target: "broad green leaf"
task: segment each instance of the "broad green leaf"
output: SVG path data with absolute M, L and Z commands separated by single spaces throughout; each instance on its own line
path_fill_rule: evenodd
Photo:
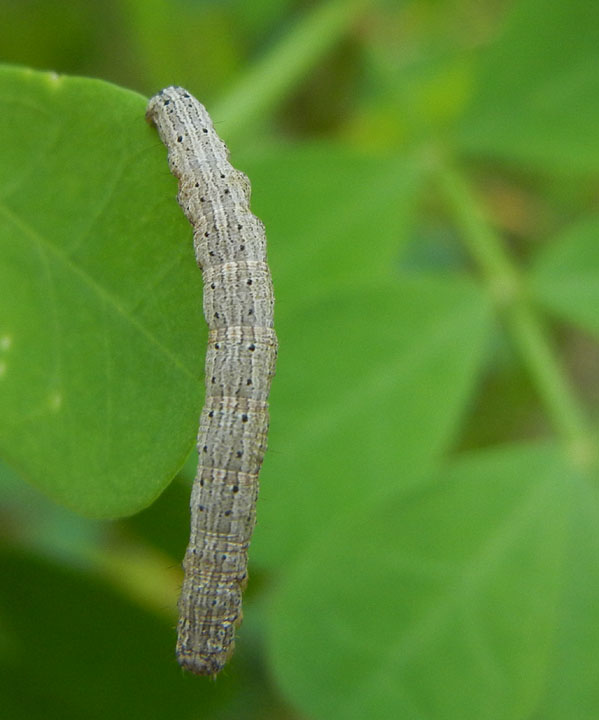
M 0 293 L 0 454 L 20 473 L 60 503 L 92 516 L 115 516 L 134 512 L 148 504 L 162 491 L 185 460 L 196 431 L 200 404 L 204 325 L 201 310 L 201 275 L 195 266 L 189 228 L 174 199 L 177 181 L 168 174 L 164 147 L 144 119 L 145 98 L 101 82 L 7 68 L 0 69 Z
M 416 720 L 497 720 L 547 716 L 539 710 L 561 693 L 562 712 L 551 711 L 550 718 L 591 717 L 587 709 L 596 707 L 599 667 L 596 661 L 599 581 L 596 564 L 599 535 L 599 499 L 596 470 L 585 476 L 556 448 L 546 445 L 477 453 L 458 461 L 423 489 L 397 495 L 348 515 L 326 529 L 291 570 L 274 597 L 270 633 L 271 667 L 288 696 L 309 717 L 335 719 L 404 717 Z
M 530 278 L 530 290 L 542 304 L 558 316 L 576 324 L 587 331 L 599 334 L 599 217 L 593 217 L 578 223 L 553 240 L 536 259 Z
M 408 238 L 409 226 L 424 176 L 416 160 L 408 156 L 384 156 L 360 153 L 328 142 L 308 145 L 269 148 L 258 157 L 241 158 L 241 165 L 250 175 L 253 189 L 252 206 L 266 224 L 276 293 L 276 320 L 306 304 L 308 297 L 329 293 L 332 287 L 350 287 L 365 277 L 370 282 L 388 281 L 399 264 L 402 248 Z
M 252 546 L 252 558 L 256 563 L 282 566 L 304 550 L 307 540 L 347 509 L 363 506 L 372 496 L 409 485 L 432 466 L 455 438 L 478 375 L 490 323 L 489 307 L 477 288 L 468 283 L 406 277 L 385 283 L 357 284 L 345 291 L 337 291 L 302 308 L 279 324 L 280 354 L 272 395 L 270 446 L 263 469 L 258 514 L 259 521 Z
M 489 48 L 483 61 L 478 80 L 478 89 L 462 124 L 460 137 L 461 145 L 468 153 L 524 163 L 537 168 L 567 172 L 599 171 L 599 147 L 596 128 L 599 123 L 599 74 L 597 70 L 597 48 L 599 44 L 599 4 L 586 0 L 524 0 L 515 3 L 502 36 Z

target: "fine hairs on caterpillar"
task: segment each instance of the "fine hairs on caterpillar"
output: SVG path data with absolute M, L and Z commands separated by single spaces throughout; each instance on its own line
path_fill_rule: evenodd
M 204 314 L 210 330 L 205 365 L 206 396 L 198 433 L 199 466 L 191 494 L 191 536 L 183 563 L 184 579 L 179 604 L 177 659 L 183 667 L 201 676 L 218 674 L 234 650 L 234 630 L 242 621 L 242 592 L 247 582 L 247 552 L 254 526 L 259 472 L 266 448 L 269 419 L 267 402 L 277 354 L 277 341 L 273 326 L 273 288 L 267 260 L 264 226 L 249 210 L 250 185 L 246 175 L 230 166 L 228 148 L 217 135 L 205 107 L 181 87 L 167 87 L 149 100 L 146 117 L 156 128 L 167 149 L 170 171 L 179 179 L 178 202 L 192 226 L 196 259 L 203 272 Z

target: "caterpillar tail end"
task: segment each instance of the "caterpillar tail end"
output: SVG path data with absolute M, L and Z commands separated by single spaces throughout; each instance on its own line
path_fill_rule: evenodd
M 215 679 L 227 662 L 231 653 L 212 655 L 208 656 L 195 653 L 185 652 L 177 647 L 177 659 L 180 666 L 185 670 L 200 676 L 210 676 Z
M 178 663 L 184 669 L 196 675 L 216 677 L 228 662 L 232 655 L 235 647 L 234 636 L 234 626 L 226 628 L 220 628 L 212 642 L 203 637 L 203 642 L 199 642 L 197 637 L 189 633 L 189 628 L 185 628 L 185 623 L 180 621 L 176 651 Z

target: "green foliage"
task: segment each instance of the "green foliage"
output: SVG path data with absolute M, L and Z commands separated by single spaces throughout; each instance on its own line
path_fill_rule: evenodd
M 257 693 L 259 674 L 247 663 L 228 678 L 227 687 L 198 683 L 183 675 L 176 663 L 172 662 L 172 629 L 164 619 L 124 597 L 103 580 L 27 554 L 3 552 L 0 556 L 0 568 L 10 583 L 3 583 L 0 592 L 5 632 L 0 651 L 3 670 L 2 713 L 14 720 L 37 718 L 102 718 L 125 719 L 142 715 L 149 717 L 197 717 L 197 707 L 207 717 L 222 717 L 231 710 L 248 716 L 273 698 Z
M 346 291 L 335 290 L 289 317 L 285 312 L 280 320 L 282 352 L 279 365 L 277 389 L 273 391 L 273 408 L 281 407 L 284 426 L 272 415 L 271 453 L 263 474 L 261 515 L 253 546 L 253 558 L 276 569 L 304 551 L 308 542 L 337 517 L 396 487 L 407 488 L 428 471 L 455 439 L 454 432 L 476 381 L 489 320 L 488 304 L 471 284 L 409 277 L 371 287 L 355 283 Z M 316 494 L 312 478 L 322 478 Z M 303 333 L 292 332 L 294 327 L 306 328 Z M 269 534 L 279 538 L 275 544 Z
M 596 172 L 599 165 L 599 150 L 596 140 L 595 119 L 599 113 L 599 75 L 595 71 L 597 40 L 599 36 L 599 14 L 594 4 L 582 1 L 548 3 L 543 0 L 529 0 L 517 3 L 501 37 L 482 62 L 477 89 L 471 105 L 462 122 L 462 146 L 468 152 L 550 170 L 558 169 L 562 172 Z
M 578 593 L 562 584 L 576 547 L 570 534 L 578 525 L 580 506 L 587 496 L 589 477 L 576 471 L 562 453 L 548 445 L 475 454 L 434 474 L 425 488 L 407 494 L 400 493 L 361 509 L 327 532 L 324 549 L 312 548 L 286 577 L 274 604 L 270 640 L 274 662 L 287 693 L 316 717 L 324 717 L 333 705 L 341 718 L 388 718 L 390 708 L 400 708 L 406 717 L 514 718 L 532 716 L 544 696 L 553 661 L 563 608 Z M 599 636 L 591 627 L 584 638 L 575 632 L 567 641 L 570 662 L 591 663 Z M 293 646 L 296 660 L 288 658 L 289 648 Z M 588 687 L 597 702 L 599 693 Z
M 175 201 L 176 182 L 167 169 L 165 149 L 144 119 L 145 97 L 107 83 L 4 66 L 0 70 L 0 452 L 0 521 L 2 525 L 0 615 L 1 706 L 10 717 L 348 718 L 594 720 L 599 713 L 599 571 L 599 474 L 596 417 L 599 314 L 599 222 L 590 195 L 599 175 L 596 49 L 599 44 L 599 8 L 585 0 L 516 0 L 503 17 L 491 2 L 323 2 L 296 13 L 289 3 L 196 3 L 128 0 L 119 6 L 131 50 L 136 63 L 110 65 L 106 29 L 87 27 L 86 36 L 102 61 L 62 62 L 52 48 L 78 45 L 61 23 L 64 42 L 31 43 L 30 55 L 11 39 L 4 59 L 98 75 L 152 92 L 163 83 L 185 83 L 206 102 L 239 167 L 253 180 L 253 209 L 266 222 L 281 353 L 272 392 L 270 446 L 264 464 L 249 584 L 235 658 L 215 683 L 181 674 L 173 659 L 178 566 L 186 543 L 191 455 L 201 402 L 205 331 L 201 313 L 201 276 L 194 264 L 190 230 Z M 348 114 L 327 113 L 327 86 L 349 82 Z M 73 3 L 65 23 L 81 34 L 87 5 Z M 48 36 L 41 25 L 22 24 L 25 38 Z M 312 119 L 340 117 L 317 136 Z M 40 14 L 56 19 L 58 5 L 39 1 Z M 20 28 L 17 4 L 10 6 L 11 28 Z
M 2 167 L 2 261 L 0 267 L 3 380 L 0 384 L 0 445 L 4 456 L 29 479 L 60 502 L 87 514 L 112 517 L 136 511 L 154 500 L 181 467 L 192 444 L 201 394 L 199 357 L 202 351 L 201 300 L 195 265 L 178 238 L 185 233 L 185 222 L 171 201 L 177 183 L 167 175 L 153 134 L 143 121 L 144 98 L 103 83 L 5 69 L 0 72 L 2 95 L 0 137 L 6 139 Z
M 538 254 L 531 277 L 531 283 L 534 294 L 550 311 L 590 333 L 599 334 L 599 316 L 596 311 L 599 306 L 599 218 L 590 217 L 570 227 L 550 244 L 544 252 Z

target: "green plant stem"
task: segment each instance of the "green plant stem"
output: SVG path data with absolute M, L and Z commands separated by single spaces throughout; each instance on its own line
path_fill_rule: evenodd
M 503 314 L 508 330 L 524 361 L 557 431 L 577 457 L 589 455 L 586 450 L 591 447 L 590 434 L 584 412 L 558 362 L 542 323 L 526 295 L 525 288 L 517 270 L 504 248 L 500 239 L 484 216 L 480 203 L 474 196 L 466 180 L 457 169 L 439 164 L 437 168 L 440 187 L 456 224 L 462 232 L 462 240 L 479 266 L 491 294 Z
M 301 19 L 282 41 L 253 66 L 225 98 L 212 109 L 212 115 L 222 119 L 227 140 L 248 127 L 261 115 L 272 109 L 323 56 L 347 31 L 348 27 L 353 24 L 366 4 L 365 0 L 332 0 L 327 3 L 315 5 L 315 9 Z

